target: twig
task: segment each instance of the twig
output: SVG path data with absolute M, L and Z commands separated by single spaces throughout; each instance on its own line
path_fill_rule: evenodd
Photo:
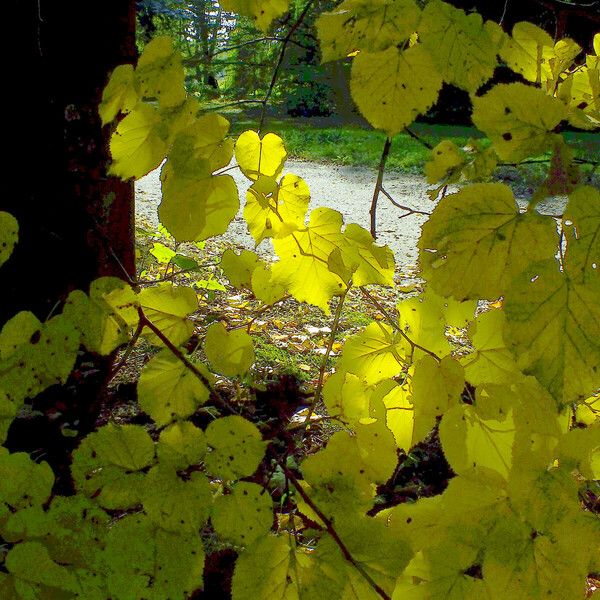
M 352 564 L 358 572 L 375 592 L 384 600 L 391 600 L 391 598 L 373 579 L 367 572 L 363 566 L 355 559 L 335 529 L 332 522 L 315 504 L 302 487 L 294 474 L 287 466 L 284 461 L 278 462 L 285 475 L 295 488 L 304 501 L 315 513 L 323 523 L 327 532 L 337 545 L 345 559 Z
M 430 212 L 413 209 L 409 207 L 402 205 L 395 201 L 393 197 L 388 193 L 386 189 L 382 186 L 380 191 L 384 194 L 393 205 L 403 210 L 407 211 L 406 214 L 401 216 L 400 218 L 403 218 L 411 214 L 417 214 L 430 216 L 431 214 Z
M 404 130 L 409 136 L 417 141 L 430 150 L 433 150 L 433 145 L 429 142 L 417 134 L 409 128 L 405 126 Z
M 148 327 L 172 353 L 177 358 L 184 364 L 184 366 L 198 378 L 206 388 L 212 392 L 216 401 L 220 408 L 229 414 L 237 415 L 238 413 L 217 390 L 213 387 L 208 379 L 184 354 L 179 348 L 175 346 L 153 322 L 148 319 L 141 307 L 138 308 L 139 322 L 142 327 Z
M 109 377 L 108 383 L 113 381 L 116 376 L 125 365 L 142 332 L 144 326 L 142 322 L 139 320 L 136 329 L 132 337 L 129 341 L 122 358 L 119 362 L 113 369 Z
M 282 41 L 282 46 L 270 83 L 262 103 L 263 105 L 259 122 L 258 129 L 259 134 L 263 127 L 267 105 L 273 92 L 284 57 L 286 52 L 287 46 L 292 37 L 303 21 L 307 14 L 314 0 L 309 0 L 296 21 L 290 28 L 284 39 Z
M 314 396 L 309 407 L 308 413 L 304 421 L 304 425 L 310 423 L 310 419 L 318 402 L 320 399 L 324 382 L 327 361 L 331 353 L 339 325 L 340 320 L 345 299 L 350 289 L 349 285 L 340 297 L 337 305 L 331 332 L 328 342 L 327 348 L 320 366 L 318 383 L 314 393 Z
M 387 159 L 391 148 L 392 140 L 388 137 L 385 142 L 380 160 L 375 188 L 373 194 L 370 210 L 370 231 L 371 235 L 375 240 L 377 235 L 376 230 L 376 215 L 378 198 L 383 186 L 383 178 Z
M 379 302 L 376 298 L 375 298 L 364 288 L 360 288 L 361 292 L 381 313 L 387 320 L 394 330 L 395 330 L 408 342 L 411 347 L 411 360 L 415 349 L 418 349 L 433 357 L 437 362 L 441 362 L 441 358 L 432 351 L 414 342 L 403 330 L 396 321 Z

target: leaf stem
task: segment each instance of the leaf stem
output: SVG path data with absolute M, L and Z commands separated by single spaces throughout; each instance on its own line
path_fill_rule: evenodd
M 377 235 L 376 230 L 376 214 L 379 195 L 383 188 L 383 180 L 386 162 L 391 148 L 392 142 L 391 138 L 387 137 L 385 142 L 379 164 L 376 183 L 372 198 L 370 210 L 370 233 L 375 241 Z

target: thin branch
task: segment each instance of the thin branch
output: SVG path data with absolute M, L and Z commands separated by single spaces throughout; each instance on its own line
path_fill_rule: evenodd
M 409 136 L 417 141 L 430 150 L 433 150 L 434 146 L 429 142 L 417 134 L 409 128 L 405 126 L 404 130 Z
M 371 235 L 375 240 L 377 235 L 376 230 L 376 215 L 378 198 L 383 186 L 383 178 L 386 164 L 392 144 L 392 140 L 388 137 L 385 142 L 380 160 L 375 188 L 373 194 L 370 210 L 370 231 Z
M 129 341 L 122 358 L 116 366 L 112 370 L 110 374 L 108 382 L 112 382 L 116 376 L 125 365 L 127 362 L 143 330 L 144 326 L 142 322 L 139 320 L 136 329 L 132 337 Z
M 178 347 L 174 345 L 156 325 L 148 319 L 141 307 L 138 308 L 139 322 L 142 327 L 146 327 L 151 330 L 170 351 L 175 357 L 179 359 L 190 372 L 200 380 L 205 387 L 213 393 L 214 398 L 221 409 L 228 413 L 234 415 L 238 413 L 219 392 L 213 387 L 208 379 L 185 355 Z
M 266 94 L 263 100 L 263 106 L 259 123 L 258 130 L 259 134 L 263 127 L 267 105 L 273 92 L 287 48 L 287 46 L 295 32 L 299 28 L 307 14 L 314 0 L 309 0 L 296 21 L 290 28 L 282 42 L 282 47 Z
M 350 551 L 335 529 L 332 522 L 315 504 L 302 487 L 300 483 L 294 474 L 287 466 L 284 461 L 280 461 L 279 464 L 285 475 L 292 484 L 306 504 L 313 510 L 325 526 L 327 532 L 337 545 L 344 558 L 353 565 L 358 572 L 375 592 L 384 600 L 391 600 L 391 598 L 373 579 L 367 572 L 363 566 L 353 557 Z
M 417 214 L 430 216 L 432 214 L 427 211 L 423 211 L 415 209 L 402 205 L 395 201 L 393 197 L 392 197 L 382 185 L 381 189 L 381 193 L 383 193 L 393 205 L 402 210 L 407 211 L 405 215 L 401 215 L 403 216 L 399 218 L 402 218 L 411 214 Z
M 360 288 L 362 293 L 381 313 L 386 319 L 392 327 L 395 330 L 408 342 L 411 347 L 411 359 L 415 349 L 418 349 L 433 357 L 437 362 L 441 362 L 441 358 L 432 351 L 416 343 L 407 335 L 396 321 L 381 304 L 378 300 L 371 295 L 365 288 Z
M 308 424 L 316 406 L 316 405 L 320 399 L 323 387 L 327 361 L 331 353 L 339 325 L 340 320 L 345 299 L 350 289 L 349 285 L 340 297 L 337 305 L 331 332 L 325 354 L 324 355 L 320 367 L 318 383 L 305 420 L 305 424 Z

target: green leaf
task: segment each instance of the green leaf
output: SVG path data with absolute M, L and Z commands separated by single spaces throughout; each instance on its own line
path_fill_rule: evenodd
M 504 385 L 509 385 L 520 377 L 520 372 L 511 353 L 507 348 L 503 338 L 503 334 L 505 326 L 505 315 L 503 311 L 493 310 L 478 316 L 468 333 L 475 351 L 461 358 L 460 362 L 464 366 L 466 379 L 474 386 L 488 383 Z
M 5 563 L 7 570 L 18 579 L 35 587 L 41 585 L 76 594 L 81 591 L 75 573 L 64 567 L 55 563 L 48 554 L 48 550 L 40 543 L 32 541 L 19 544 L 13 547 L 6 556 Z M 41 597 L 50 597 L 45 595 Z
M 125 113 L 129 112 L 134 108 L 138 101 L 138 94 L 135 86 L 134 69 L 132 65 L 128 64 L 124 64 L 116 67 L 112 73 L 108 82 L 103 91 L 102 100 L 98 108 L 99 114 L 103 125 L 112 122 L 120 112 Z
M 447 356 L 439 363 L 428 354 L 415 363 L 411 382 L 412 396 L 412 402 L 414 406 L 414 428 L 412 445 L 422 441 L 434 427 L 438 418 L 448 411 L 451 407 L 459 403 L 461 394 L 464 387 L 465 376 L 461 365 L 453 358 Z
M 165 348 L 161 352 L 150 359 L 143 368 L 137 385 L 138 401 L 141 409 L 149 415 L 159 427 L 165 425 L 178 418 L 185 418 L 193 414 L 198 407 L 208 400 L 209 391 L 190 369 L 169 350 Z M 194 366 L 198 369 L 210 380 L 211 376 L 207 368 L 193 361 Z
M 76 328 L 80 331 L 83 345 L 89 350 L 106 356 L 119 346 L 129 340 L 131 327 L 138 322 L 138 299 L 130 285 L 115 277 L 102 277 L 93 281 L 90 286 L 89 297 L 79 290 L 72 291 L 65 303 L 64 315 L 72 321 Z
M 350 372 L 361 377 L 370 385 L 375 384 L 389 377 L 397 376 L 403 369 L 405 355 L 405 343 L 398 333 L 394 332 L 391 327 L 379 322 L 373 322 L 357 335 L 348 339 L 345 344 L 340 358 L 337 365 L 337 370 Z
M 273 20 L 285 14 L 288 9 L 288 0 L 222 0 L 221 5 L 225 10 L 239 13 L 252 19 L 256 27 L 266 33 Z
M 426 5 L 418 28 L 419 38 L 432 58 L 436 68 L 446 82 L 473 93 L 492 76 L 497 63 L 497 48 L 493 39 L 493 35 L 484 24 L 481 16 L 477 13 L 468 14 L 441 0 L 435 0 Z
M 29 311 L 22 311 L 5 323 L 0 335 L 0 389 L 4 391 L 9 400 L 19 403 L 26 398 L 32 398 L 51 385 L 65 382 L 72 371 L 80 344 L 80 335 L 69 318 L 64 315 L 56 315 L 43 324 Z
M 204 525 L 208 518 L 212 502 L 212 498 L 209 481 L 203 473 L 193 472 L 185 481 L 179 477 L 175 469 L 168 466 L 159 465 L 152 468 L 145 479 L 141 498 L 144 509 L 151 523 L 164 530 L 176 533 L 195 533 Z
M 425 172 L 428 184 L 433 184 L 442 180 L 446 177 L 454 173 L 455 170 L 465 164 L 466 158 L 463 152 L 450 140 L 444 140 L 435 146 L 431 152 L 431 157 L 429 161 L 425 163 Z
M 233 286 L 239 289 L 251 286 L 252 273 L 260 262 L 258 256 L 253 252 L 246 250 L 242 250 L 240 254 L 236 254 L 233 249 L 228 249 L 223 253 L 220 265 L 225 275 Z
M 390 137 L 401 131 L 415 120 L 418 115 L 426 112 L 436 102 L 442 83 L 442 78 L 438 73 L 428 52 L 420 44 L 401 52 L 395 46 L 380 52 L 361 52 L 354 60 L 351 73 L 351 94 L 361 113 L 374 128 L 382 130 Z
M 299 588 L 302 569 L 307 567 L 311 561 L 310 556 L 299 548 L 296 552 L 287 536 L 268 536 L 260 537 L 237 559 L 232 580 L 232 600 L 246 600 L 250 598 L 254 600 L 294 600 L 301 597 Z
M 414 411 L 408 384 L 400 385 L 391 379 L 387 379 L 377 385 L 371 397 L 371 403 L 375 403 L 378 399 L 382 401 L 387 411 L 386 420 L 387 427 L 392 431 L 398 448 L 402 448 L 407 454 L 412 445 L 414 425 Z
M 139 295 L 139 302 L 144 311 L 145 316 L 175 345 L 179 345 L 188 340 L 194 330 L 194 325 L 187 317 L 195 312 L 198 307 L 198 303 L 195 291 L 191 287 L 177 286 L 164 281 L 156 286 L 143 289 Z M 144 334 L 151 343 L 158 345 L 162 344 L 159 338 L 149 330 L 145 330 Z
M 77 489 L 98 502 L 101 506 L 111 509 L 127 509 L 139 503 L 143 481 L 145 476 L 142 471 L 154 462 L 154 444 L 150 436 L 143 427 L 136 425 L 126 425 L 120 426 L 109 424 L 88 435 L 73 453 L 72 473 Z
M 251 280 L 251 288 L 256 298 L 265 304 L 269 305 L 273 304 L 285 297 L 285 287 L 281 284 L 274 281 L 271 267 L 261 263 L 256 266 L 252 273 Z
M 563 222 L 571 221 L 573 225 L 573 235 L 569 237 L 566 258 L 566 267 L 569 273 L 583 282 L 599 278 L 600 266 L 600 192 L 590 186 L 580 186 L 570 195 Z
M 400 43 L 416 31 L 421 11 L 413 0 L 380 0 L 375 2 L 368 0 L 346 0 L 338 5 L 334 11 L 321 14 L 316 23 L 322 55 L 322 62 L 345 58 L 357 50 L 374 52 L 385 50 Z
M 18 241 L 18 233 L 19 229 L 17 220 L 9 213 L 4 211 L 0 211 L 0 266 L 2 266 L 9 258 L 12 253 L 14 248 Z
M 491 469 L 506 479 L 512 466 L 512 451 L 515 434 L 515 423 L 510 410 L 503 421 L 492 419 L 482 419 L 475 408 L 462 404 L 449 409 L 444 415 L 440 424 L 439 433 L 444 453 L 450 465 L 455 473 L 466 476 L 473 472 Z
M 435 291 L 444 296 L 452 296 L 458 299 L 477 298 L 494 299 L 503 294 L 512 278 L 522 271 L 533 261 L 553 257 L 557 251 L 558 241 L 555 226 L 552 220 L 530 212 L 521 215 L 512 192 L 505 184 L 473 184 L 441 200 L 430 218 L 423 227 L 419 245 L 423 273 Z
M 184 73 L 181 54 L 173 48 L 173 40 L 167 36 L 159 36 L 153 38 L 145 47 L 139 59 L 135 72 L 135 78 L 140 90 L 140 95 L 145 98 L 158 100 L 161 109 L 176 106 L 184 102 L 186 95 L 184 85 Z
M 168 148 L 162 126 L 161 118 L 157 110 L 152 106 L 139 102 L 125 117 L 119 124 L 110 141 L 110 150 L 113 161 L 109 169 L 109 173 L 122 179 L 139 179 L 159 166 L 165 157 Z
M 252 339 L 242 328 L 228 332 L 221 323 L 214 323 L 207 329 L 204 345 L 205 354 L 213 370 L 223 375 L 231 377 L 242 376 L 250 369 L 255 360 Z
M 205 457 L 207 446 L 206 438 L 203 431 L 188 421 L 179 421 L 167 427 L 161 432 L 157 448 L 157 454 L 160 464 L 167 464 L 177 468 L 187 468 L 188 466 L 197 464 Z
M 539 89 L 519 83 L 497 85 L 483 96 L 473 98 L 473 123 L 492 140 L 496 152 L 500 158 L 506 161 L 520 161 L 528 157 L 541 154 L 552 149 L 561 138 L 553 131 L 567 115 L 567 110 L 564 104 L 556 98 L 547 95 Z
M 569 110 L 568 119 L 571 124 L 578 128 L 595 130 L 600 127 L 600 61 L 594 67 L 585 65 L 566 77 L 564 81 L 559 84 L 559 98 L 568 105 Z
M 500 49 L 500 56 L 512 70 L 521 75 L 526 79 L 533 82 L 541 83 L 552 77 L 551 60 L 554 56 L 554 42 L 548 33 L 539 27 L 529 22 L 520 22 L 515 24 L 511 36 L 506 36 L 503 44 Z
M 211 513 L 211 522 L 217 534 L 224 540 L 240 546 L 247 546 L 261 537 L 267 536 L 273 524 L 273 510 L 272 501 L 268 493 L 264 491 L 263 487 L 254 483 L 239 482 L 232 487 L 231 492 L 227 495 L 221 495 L 216 498 Z
M 252 130 L 248 130 L 241 134 L 235 144 L 235 157 L 242 172 L 249 180 L 256 181 L 262 175 L 275 178 L 281 174 L 287 155 L 282 138 L 272 133 L 268 133 L 261 139 L 258 133 Z
M 21 510 L 31 506 L 40 506 L 46 502 L 50 496 L 54 481 L 54 475 L 48 463 L 36 463 L 25 453 L 21 452 L 10 454 L 4 448 L 0 448 L 0 479 L 2 483 L 0 490 L 0 524 L 12 512 Z
M 259 430 L 254 424 L 239 416 L 234 415 L 217 419 L 208 425 L 206 432 L 206 438 L 210 450 L 205 459 L 206 468 L 210 473 L 223 479 L 234 480 L 250 476 L 255 472 L 265 453 L 266 443 L 262 441 L 262 437 Z
M 104 557 L 107 583 L 110 597 L 126 600 L 137 600 L 142 597 L 151 600 L 160 600 L 166 598 L 187 598 L 203 584 L 204 552 L 201 537 L 196 533 L 174 533 L 165 531 L 153 525 L 145 515 L 139 513 L 127 515 L 116 521 L 109 531 Z
M 600 281 L 597 277 L 583 284 L 566 273 L 559 271 L 556 261 L 552 260 L 540 263 L 514 281 L 506 295 L 505 309 L 507 321 L 504 339 L 517 358 L 518 365 L 526 373 L 535 375 L 545 388 L 560 402 L 567 403 L 588 397 L 600 384 L 599 370 L 600 366 L 600 306 L 597 300 L 600 293 Z
M 456 544 L 449 541 L 445 541 L 436 547 L 425 549 L 414 557 L 398 581 L 391 600 L 474 600 L 487 597 L 487 585 L 485 581 L 471 576 L 467 572 L 477 561 L 477 550 L 462 544 Z

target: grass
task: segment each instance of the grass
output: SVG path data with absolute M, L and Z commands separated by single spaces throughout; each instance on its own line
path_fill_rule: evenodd
M 333 119 L 323 118 L 267 119 L 263 133 L 274 132 L 281 136 L 284 141 L 290 157 L 312 161 L 331 162 L 343 165 L 377 168 L 386 136 L 381 132 L 351 124 L 336 124 Z M 421 174 L 424 164 L 429 158 L 429 151 L 423 144 L 403 132 L 394 137 L 390 154 L 387 163 L 386 170 L 406 173 Z M 451 139 L 459 146 L 464 146 L 471 138 L 482 138 L 482 134 L 474 127 L 414 123 L 411 128 L 416 134 L 434 146 L 444 139 Z M 575 150 L 576 157 L 600 162 L 600 145 L 598 134 L 581 132 L 564 132 L 565 139 Z M 257 121 L 249 119 L 236 120 L 234 116 L 232 134 L 237 135 L 247 129 L 257 128 Z M 535 175 L 543 173 L 543 167 L 539 165 L 527 165 L 523 175 L 535 179 Z

